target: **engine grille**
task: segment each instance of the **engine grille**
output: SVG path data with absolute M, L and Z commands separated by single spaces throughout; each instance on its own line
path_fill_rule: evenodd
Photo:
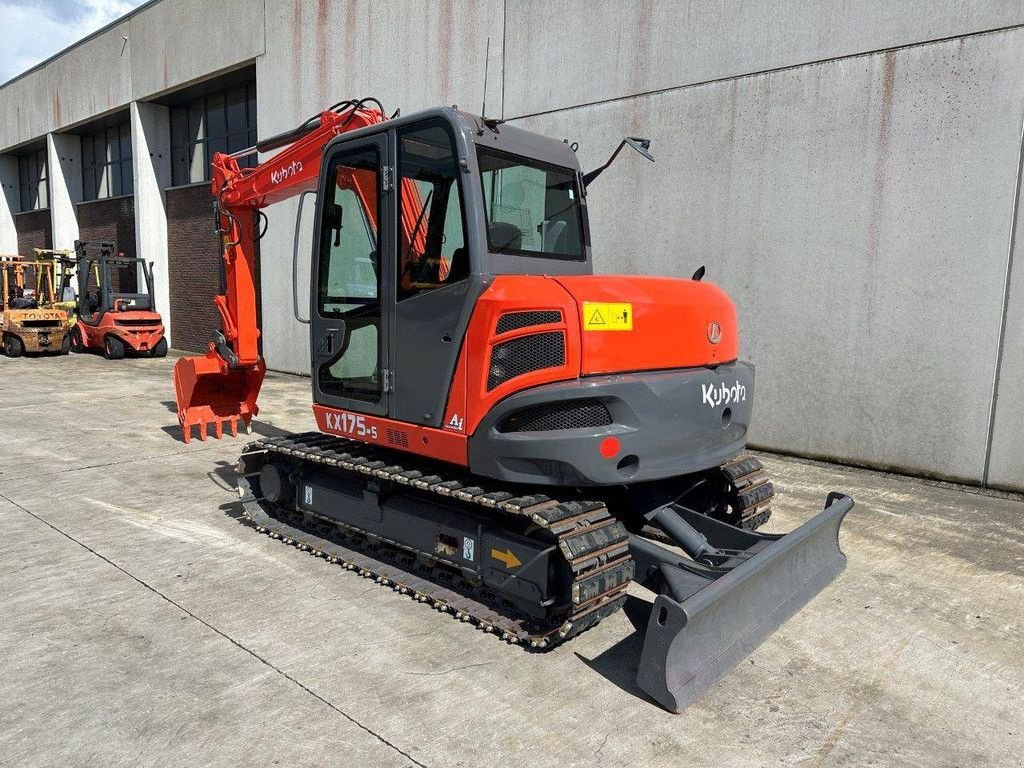
M 562 311 L 552 310 L 550 311 L 534 311 L 516 312 L 504 314 L 500 317 L 496 327 L 496 333 L 500 334 L 528 327 L 562 322 Z
M 519 337 L 496 345 L 492 350 L 488 377 L 487 390 L 491 391 L 501 384 L 523 374 L 542 369 L 560 367 L 565 364 L 565 341 L 563 332 L 548 332 Z
M 158 321 L 150 319 L 115 319 L 115 325 L 129 327 L 141 327 L 154 326 L 158 325 Z
M 504 419 L 498 427 L 498 431 L 503 433 L 518 432 L 558 431 L 608 426 L 613 423 L 610 412 L 602 401 L 595 399 L 582 399 L 571 401 L 548 403 L 523 409 L 513 413 Z

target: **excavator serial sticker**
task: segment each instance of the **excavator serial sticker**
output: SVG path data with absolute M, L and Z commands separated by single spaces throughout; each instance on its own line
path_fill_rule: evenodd
M 582 312 L 584 331 L 633 331 L 633 313 L 631 303 L 584 302 Z

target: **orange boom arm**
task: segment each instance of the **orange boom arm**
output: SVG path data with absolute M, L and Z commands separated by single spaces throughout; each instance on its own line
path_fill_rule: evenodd
M 221 319 L 221 327 L 204 356 L 183 357 L 176 363 L 173 374 L 178 416 L 185 442 L 190 441 L 193 424 L 198 427 L 201 440 L 206 438 L 208 424 L 213 426 L 217 438 L 222 436 L 225 422 L 233 435 L 237 435 L 239 419 L 248 427 L 258 410 L 256 402 L 266 370 L 259 348 L 260 331 L 257 316 L 256 264 L 257 210 L 317 187 L 322 151 L 336 136 L 386 120 L 380 109 L 363 107 L 365 101 L 344 103 L 313 118 L 294 131 L 263 142 L 251 149 L 234 155 L 215 153 L 212 159 L 212 190 L 216 200 L 217 231 L 221 236 L 226 292 L 213 298 Z M 284 147 L 281 151 L 255 168 L 239 168 L 238 159 L 257 151 L 267 152 Z M 353 175 L 348 181 L 361 200 L 373 226 L 376 227 L 376 202 L 361 191 L 358 178 Z M 415 197 L 406 195 L 410 208 L 415 208 Z M 403 231 L 407 217 L 403 212 Z

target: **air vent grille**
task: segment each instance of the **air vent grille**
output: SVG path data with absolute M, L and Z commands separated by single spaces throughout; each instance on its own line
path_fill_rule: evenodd
M 386 429 L 386 439 L 389 445 L 404 448 L 409 448 L 408 435 L 405 431 L 389 428 Z
M 549 332 L 519 337 L 496 345 L 492 350 L 487 387 L 488 391 L 518 376 L 537 370 L 565 366 L 565 340 L 563 332 Z
M 497 429 L 504 433 L 517 432 L 557 431 L 604 427 L 612 424 L 612 418 L 607 406 L 601 401 L 594 398 L 543 404 L 516 411 L 504 419 Z
M 549 311 L 531 311 L 507 313 L 500 317 L 496 328 L 496 333 L 501 334 L 520 329 L 538 325 L 557 323 L 562 322 L 562 312 L 557 310 Z

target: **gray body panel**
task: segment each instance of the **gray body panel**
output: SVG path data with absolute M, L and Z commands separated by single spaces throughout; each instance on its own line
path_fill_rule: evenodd
M 745 444 L 753 403 L 754 367 L 746 362 L 737 362 L 716 367 L 598 376 L 539 386 L 508 397 L 489 412 L 469 440 L 469 463 L 471 472 L 509 482 L 564 486 L 602 486 L 658 480 L 690 474 L 718 466 L 741 451 Z M 571 401 L 597 398 L 605 403 L 614 423 L 606 426 L 554 431 L 500 432 L 500 425 L 514 412 L 544 403 Z M 617 437 L 622 447 L 610 460 L 603 457 L 598 449 L 602 440 L 609 436 Z
M 490 282 L 476 275 L 472 275 L 467 279 L 405 299 L 397 303 L 391 355 L 395 372 L 391 417 L 401 421 L 440 428 L 462 342 L 477 300 Z

